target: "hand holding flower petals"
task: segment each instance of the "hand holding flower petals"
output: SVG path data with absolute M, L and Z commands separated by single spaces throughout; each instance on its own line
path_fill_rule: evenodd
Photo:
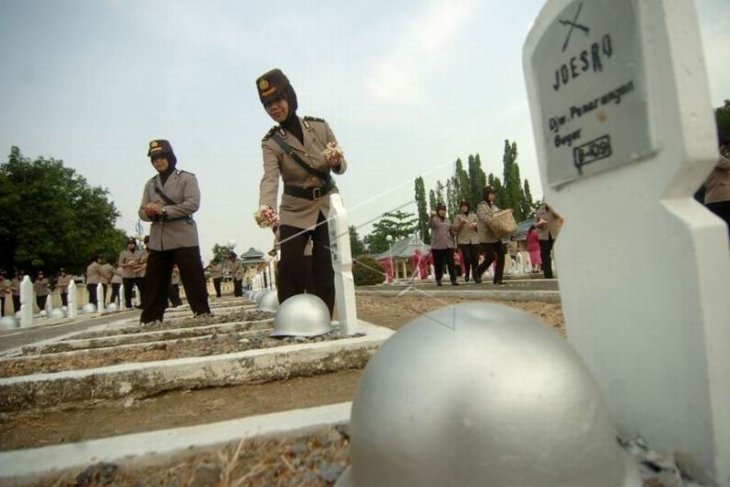
M 322 153 L 326 161 L 331 165 L 339 165 L 343 157 L 343 152 L 336 142 L 333 141 L 328 143 L 326 147 Z
M 255 220 L 259 227 L 264 228 L 271 227 L 279 225 L 279 218 L 277 212 L 269 206 L 263 205 L 257 210 L 253 213 Z

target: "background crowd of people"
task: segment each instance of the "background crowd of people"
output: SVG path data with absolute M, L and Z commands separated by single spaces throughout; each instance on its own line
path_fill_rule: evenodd
M 445 266 L 452 285 L 458 285 L 457 274 L 461 271 L 465 282 L 482 283 L 482 277 L 489 267 L 494 264 L 493 281 L 494 285 L 504 285 L 505 259 L 507 254 L 515 263 L 519 252 L 519 245 L 512 234 L 505 236 L 499 233 L 494 222 L 501 210 L 496 204 L 496 192 L 490 187 L 485 187 L 483 194 L 483 200 L 478 204 L 476 212 L 472 211 L 470 203 L 465 200 L 460 202 L 458 212 L 451 221 L 446 214 L 446 205 L 439 204 L 429 220 L 429 226 L 431 230 L 431 246 L 436 284 L 441 287 Z M 552 254 L 553 244 L 564 222 L 564 218 L 544 202 L 536 211 L 535 221 L 528 231 L 526 241 L 532 272 L 543 272 L 546 278 L 552 278 Z

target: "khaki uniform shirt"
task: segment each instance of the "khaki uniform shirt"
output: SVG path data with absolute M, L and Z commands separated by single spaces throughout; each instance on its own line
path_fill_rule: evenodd
M 238 259 L 233 261 L 229 261 L 229 271 L 234 280 L 243 280 L 243 271 L 241 263 Z
M 136 272 L 134 270 L 138 263 L 136 253 L 126 249 L 119 253 L 118 261 L 120 266 L 122 270 L 122 278 L 126 278 L 130 279 L 133 278 L 138 277 Z
M 705 182 L 705 204 L 721 202 L 726 201 L 730 201 L 730 159 L 721 156 L 717 164 Z
M 315 169 L 323 172 L 341 174 L 345 172 L 347 164 L 343 156 L 340 167 L 335 170 L 330 168 L 322 153 L 329 142 L 337 142 L 332 130 L 324 120 L 306 117 L 299 119 L 303 130 L 303 144 L 293 135 L 278 127 L 272 128 L 262 141 L 264 173 L 260 183 L 260 197 L 259 204 L 276 208 L 279 180 L 280 176 L 285 185 L 296 186 L 303 188 L 312 188 L 325 186 L 325 182 L 309 173 L 296 162 L 290 155 L 286 154 L 270 135 L 276 130 L 282 138 L 301 159 Z M 279 218 L 281 224 L 303 229 L 312 227 L 316 224 L 320 211 L 326 217 L 329 211 L 329 198 L 325 196 L 315 200 L 311 200 L 283 194 L 279 208 Z M 331 192 L 337 192 L 336 188 Z
M 536 212 L 535 217 L 536 224 L 543 219 L 546 223 L 541 229 L 538 225 L 538 236 L 540 240 L 548 240 L 551 238 L 556 239 L 562 226 L 562 217 L 550 208 L 549 212 L 545 207 L 545 205 L 541 205 Z
M 71 280 L 71 275 L 67 274 L 63 275 L 59 275 L 57 281 L 57 285 L 61 294 L 66 294 L 68 290 L 68 285 L 70 284 Z
M 135 268 L 135 276 L 142 278 L 146 276 L 146 267 L 149 255 L 147 248 L 138 256 L 137 262 L 137 266 Z
M 106 263 L 100 266 L 100 272 L 102 275 L 102 283 L 107 285 L 111 284 L 113 278 L 115 273 L 115 269 L 110 263 Z
M 11 293 L 11 281 L 8 279 L 4 279 L 0 284 L 0 296 L 4 298 Z
M 122 274 L 123 270 L 120 266 L 114 270 L 114 273 L 111 279 L 111 283 L 114 284 L 121 284 L 123 281 Z
M 98 262 L 93 262 L 87 267 L 86 274 L 86 284 L 98 284 L 103 282 L 104 278 L 102 273 L 101 266 Z
M 478 220 L 477 216 L 474 212 L 470 212 L 466 215 L 459 213 L 454 217 L 453 230 L 456 234 L 457 245 L 460 244 L 478 244 L 479 242 L 477 230 L 472 226 L 476 224 L 478 229 Z
M 429 226 L 432 232 L 431 241 L 431 249 L 442 249 L 453 248 L 453 237 L 451 233 L 451 221 L 447 218 L 441 221 L 441 218 L 437 216 L 431 216 L 429 220 Z
M 33 286 L 34 292 L 36 296 L 47 296 L 49 293 L 49 280 L 45 277 L 41 279 L 37 279 L 33 282 Z
M 167 215 L 167 221 L 153 221 L 150 230 L 149 249 L 157 251 L 163 251 L 179 248 L 199 246 L 197 227 L 191 216 L 200 208 L 200 192 L 195 174 L 180 170 L 175 170 L 163 184 L 159 175 L 149 180 L 145 186 L 138 216 L 145 221 L 152 221 L 142 209 L 147 203 L 154 202 L 158 203 L 165 208 Z M 169 204 L 154 190 L 157 185 L 175 204 Z
M 483 201 L 478 204 L 477 210 L 478 224 L 477 234 L 478 232 L 478 239 L 480 243 L 493 243 L 499 241 L 490 228 L 488 224 L 491 219 L 492 219 L 495 212 L 500 211 L 500 210 L 495 203 L 491 206 L 485 201 Z
M 210 263 L 208 267 L 208 270 L 209 268 L 211 274 L 211 278 L 215 279 L 222 278 L 223 276 L 223 265 L 220 263 Z
M 19 296 L 20 294 L 20 282 L 21 282 L 17 277 L 13 277 L 10 283 L 11 294 L 14 296 Z

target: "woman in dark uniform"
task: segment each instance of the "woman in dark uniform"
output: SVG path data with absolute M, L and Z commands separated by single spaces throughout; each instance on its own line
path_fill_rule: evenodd
M 210 315 L 205 279 L 201 261 L 197 228 L 192 216 L 199 208 L 200 193 L 196 177 L 191 173 L 176 169 L 177 160 L 168 140 L 152 140 L 147 153 L 158 174 L 146 183 L 139 211 L 140 218 L 152 222 L 150 231 L 143 297 L 143 310 L 139 322 L 146 324 L 162 320 L 167 306 L 173 265 L 177 264 L 188 301 L 195 316 Z
M 298 117 L 296 113 L 298 105 L 296 94 L 288 79 L 280 69 L 273 69 L 255 80 L 259 96 L 267 114 L 278 124 L 267 133 L 262 142 L 264 174 L 260 184 L 260 206 L 265 209 L 276 210 L 279 179 L 283 181 L 283 193 L 278 214 L 279 221 L 272 224 L 272 229 L 279 232 L 280 250 L 278 298 L 282 303 L 289 297 L 304 293 L 310 275 L 305 262 L 305 248 L 310 238 L 313 242 L 311 276 L 313 286 L 312 293 L 318 296 L 325 302 L 332 314 L 335 299 L 334 274 L 329 248 L 329 238 L 326 218 L 329 211 L 329 193 L 338 192 L 330 173 L 342 174 L 346 169 L 347 165 L 333 132 L 324 120 L 311 117 Z

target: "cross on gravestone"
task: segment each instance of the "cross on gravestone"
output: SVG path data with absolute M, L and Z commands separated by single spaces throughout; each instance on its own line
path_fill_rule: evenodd
M 545 199 L 565 216 L 566 226 L 555 249 L 561 263 L 560 289 L 569 340 L 582 355 L 604 391 L 613 420 L 622 434 L 644 436 L 651 448 L 681 452 L 722 486 L 730 486 L 730 263 L 726 230 L 721 221 L 694 201 L 691 196 L 714 165 L 718 156 L 702 51 L 693 2 L 685 0 L 550 0 L 537 19 L 524 46 L 523 59 Z
M 354 278 L 352 272 L 352 261 L 347 214 L 339 194 L 333 193 L 330 197 L 330 210 L 328 216 L 328 223 L 330 246 L 330 251 L 334 272 L 335 298 L 337 313 L 341 328 L 346 335 L 352 335 L 356 332 L 357 322 L 357 315 L 354 284 Z
M 21 305 L 20 312 L 21 313 L 20 320 L 20 327 L 28 327 L 32 325 L 33 313 L 33 284 L 28 275 L 25 275 L 20 284 L 20 301 Z
M 68 305 L 68 317 L 72 318 L 76 317 L 78 312 L 77 295 L 77 289 L 76 284 L 74 279 L 71 279 L 68 288 L 67 293 Z

